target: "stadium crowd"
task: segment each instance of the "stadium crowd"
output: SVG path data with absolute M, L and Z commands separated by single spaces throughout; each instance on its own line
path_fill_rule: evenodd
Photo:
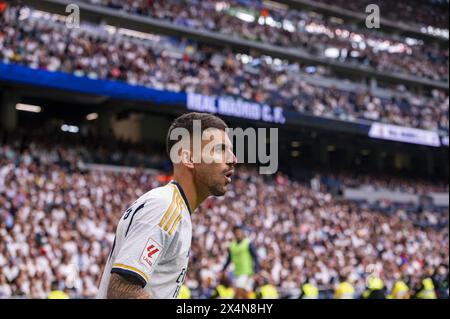
M 315 56 L 330 57 L 326 49 L 334 48 L 340 51 L 332 57 L 340 61 L 362 65 L 380 71 L 409 74 L 420 77 L 444 81 L 448 81 L 448 48 L 442 48 L 437 44 L 421 42 L 399 37 L 395 37 L 365 28 L 356 28 L 335 19 L 326 19 L 315 13 L 288 8 L 270 7 L 265 6 L 259 1 L 248 1 L 230 0 L 218 2 L 214 0 L 205 1 L 191 0 L 176 1 L 172 0 L 132 0 L 128 1 L 106 0 L 83 0 L 85 1 L 127 11 L 136 14 L 144 15 L 159 19 L 163 19 L 184 27 L 199 28 L 269 44 L 306 51 Z M 445 17 L 444 11 L 437 17 Z
M 448 132 L 448 95 L 444 91 L 432 90 L 429 96 L 422 96 L 382 98 L 375 96 L 368 91 L 349 92 L 333 88 L 326 88 L 308 83 L 305 79 L 306 73 L 302 65 L 258 55 L 248 56 L 185 41 L 174 41 L 167 39 L 155 41 L 134 38 L 117 33 L 110 33 L 106 27 L 85 25 L 80 29 L 70 29 L 60 22 L 49 19 L 32 17 L 29 12 L 19 11 L 20 7 L 11 7 L 2 14 L 0 21 L 0 61 L 7 63 L 16 63 L 47 70 L 69 72 L 79 76 L 85 76 L 95 79 L 107 79 L 125 81 L 133 85 L 143 85 L 158 89 L 199 93 L 209 95 L 230 95 L 276 106 L 281 106 L 288 110 L 321 116 L 353 121 L 359 119 L 392 123 L 400 125 Z
M 318 0 L 321 2 L 328 4 L 335 5 L 339 7 L 349 9 L 356 12 L 364 12 L 367 5 L 376 3 L 380 8 L 380 10 L 385 18 L 394 21 L 400 21 L 412 24 L 420 25 L 426 27 L 430 26 L 439 28 L 448 29 L 448 15 L 446 12 L 448 4 L 448 0 L 427 0 L 423 1 L 419 0 L 407 1 L 400 1 L 378 0 L 376 1 L 370 0 L 348 1 L 342 0 Z
M 411 289 L 416 288 L 422 279 L 432 275 L 439 297 L 448 297 L 448 263 L 449 257 L 448 208 L 409 209 L 401 206 L 384 212 L 365 203 L 350 202 L 328 192 L 326 185 L 317 187 L 316 182 L 293 181 L 281 173 L 271 177 L 260 177 L 250 167 L 237 170 L 230 190 L 224 198 L 209 198 L 193 216 L 193 235 L 192 252 L 186 284 L 198 298 L 209 298 L 222 273 L 229 242 L 233 239 L 232 228 L 242 225 L 256 248 L 260 264 L 256 282 L 272 282 L 282 293 L 282 297 L 295 297 L 295 291 L 306 281 L 313 282 L 323 291 L 333 291 L 341 278 L 345 278 L 354 285 L 358 297 L 365 288 L 366 279 L 375 271 L 384 281 L 389 290 L 398 278 L 407 278 Z M 96 295 L 98 278 L 111 248 L 117 223 L 123 212 L 136 198 L 152 188 L 166 183 L 158 173 L 151 173 L 140 170 L 133 172 L 118 172 L 78 169 L 83 155 L 78 147 L 36 140 L 4 139 L 0 146 L 0 298 L 15 296 L 44 298 L 54 289 L 64 290 L 73 297 L 90 298 Z
M 375 189 L 386 189 L 392 191 L 402 192 L 403 193 L 425 195 L 432 192 L 439 192 L 444 193 L 449 192 L 449 188 L 447 184 L 443 184 L 436 181 L 430 182 L 431 181 L 413 179 L 412 181 L 405 178 L 391 176 L 387 175 L 386 176 L 378 175 L 376 179 L 375 177 L 370 175 L 361 174 L 353 172 L 342 172 L 336 173 L 327 172 L 326 177 L 321 177 L 322 173 L 318 172 L 318 178 L 321 183 L 326 184 L 328 188 L 339 188 L 343 186 L 350 187 L 368 186 L 369 185 Z

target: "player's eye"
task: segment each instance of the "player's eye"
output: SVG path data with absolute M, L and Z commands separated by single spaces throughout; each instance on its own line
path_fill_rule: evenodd
M 216 151 L 222 153 L 226 151 L 226 146 L 225 144 L 221 144 L 216 146 Z

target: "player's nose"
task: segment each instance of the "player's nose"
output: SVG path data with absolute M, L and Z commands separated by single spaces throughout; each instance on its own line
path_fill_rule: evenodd
M 232 167 L 236 166 L 237 162 L 237 158 L 235 154 L 232 152 L 230 152 L 230 156 L 228 156 L 228 159 L 227 164 L 231 166 Z

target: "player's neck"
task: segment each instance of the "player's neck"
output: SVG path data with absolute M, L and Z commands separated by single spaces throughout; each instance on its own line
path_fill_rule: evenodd
M 189 206 L 192 213 L 195 211 L 208 196 L 202 196 L 198 191 L 193 180 L 191 178 L 187 178 L 185 175 L 181 174 L 174 173 L 174 181 L 178 183 L 180 185 L 184 192 Z

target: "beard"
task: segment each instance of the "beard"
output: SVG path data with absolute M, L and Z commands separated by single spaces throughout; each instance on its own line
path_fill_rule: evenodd
M 226 190 L 224 186 L 213 185 L 215 186 L 210 187 L 210 193 L 214 196 L 219 196 L 217 197 L 224 196 L 226 192 Z
M 227 190 L 227 184 L 221 179 L 223 179 L 223 175 L 215 176 L 217 174 L 210 171 L 205 171 L 201 170 L 197 172 L 196 177 L 197 182 L 201 182 L 199 184 L 203 184 L 203 189 L 207 188 L 207 190 L 210 195 L 219 197 L 224 196 Z

